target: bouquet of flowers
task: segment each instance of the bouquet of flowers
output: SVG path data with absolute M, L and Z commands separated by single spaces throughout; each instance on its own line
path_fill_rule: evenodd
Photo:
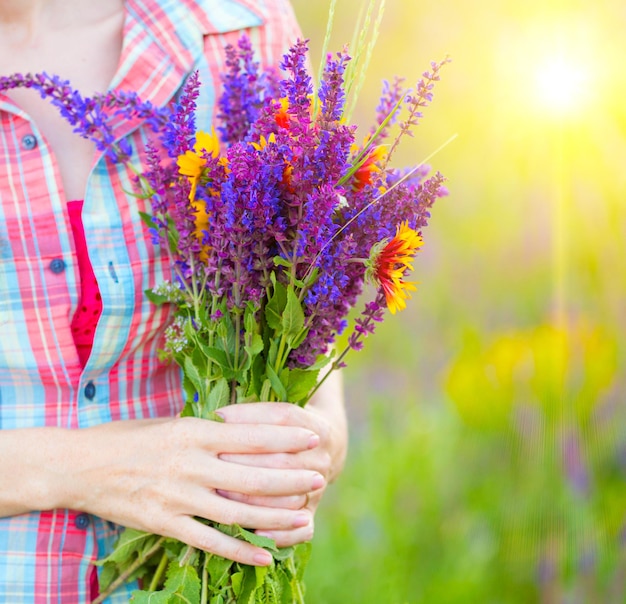
M 406 280 L 435 200 L 446 193 L 440 173 L 428 178 L 429 168 L 423 164 L 404 171 L 391 168 L 390 160 L 399 143 L 416 126 L 446 60 L 432 65 L 412 91 L 404 89 L 401 79 L 384 86 L 374 125 L 359 143 L 356 128 L 346 117 L 346 94 L 355 77 L 347 51 L 327 55 L 316 92 L 308 71 L 307 43 L 299 40 L 282 59 L 282 76 L 273 71 L 260 71 L 249 40 L 242 36 L 236 48 L 229 46 L 217 127 L 195 123 L 194 110 L 200 84 L 196 75 L 189 78 L 176 105 L 168 111 L 155 109 L 132 94 L 112 94 L 83 100 L 66 82 L 44 75 L 3 78 L 0 87 L 31 86 L 50 97 L 81 134 L 92 137 L 113 160 L 129 162 L 130 150 L 113 143 L 107 129 L 107 114 L 148 116 L 157 134 L 148 149 L 146 169 L 137 174 L 138 193 L 150 201 L 152 211 L 142 216 L 153 239 L 170 256 L 173 279 L 146 293 L 155 304 L 172 304 L 174 319 L 167 331 L 163 357 L 181 365 L 186 399 L 182 414 L 220 421 L 216 411 L 226 404 L 281 400 L 304 406 L 331 371 L 343 366 L 347 351 L 360 349 L 388 308 L 392 314 L 404 308 L 415 283 Z M 125 581 L 142 577 L 144 589 L 133 596 L 135 602 L 197 602 L 217 604 L 236 602 L 303 602 L 302 574 L 309 547 L 277 549 L 272 541 L 240 527 L 212 524 L 226 533 L 267 549 L 275 556 L 271 567 L 251 567 L 197 550 L 175 540 L 126 528 L 113 552 L 101 564 L 101 599 Z M 370 283 L 373 295 L 349 326 L 347 318 Z M 335 338 L 347 329 L 345 350 L 334 351 Z M 394 122 L 398 135 L 388 141 Z

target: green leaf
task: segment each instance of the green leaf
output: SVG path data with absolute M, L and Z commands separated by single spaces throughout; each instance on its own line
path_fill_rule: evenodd
M 145 289 L 144 293 L 147 299 L 154 304 L 158 306 L 162 305 L 169 302 L 170 300 L 168 296 L 157 294 L 151 289 Z
M 304 341 L 306 338 L 308 334 L 309 330 L 308 326 L 307 328 L 303 328 L 297 336 L 296 336 L 290 346 L 294 349 L 298 348 Z
M 321 369 L 329 364 L 333 359 L 336 355 L 336 350 L 332 349 L 328 355 L 324 354 L 318 356 L 315 363 L 307 368 L 310 370 L 317 370 Z
M 139 211 L 138 213 L 142 221 L 148 228 L 153 229 L 158 229 L 157 225 L 154 220 L 153 216 L 150 214 L 145 212 Z
M 273 261 L 275 266 L 279 266 L 287 268 L 291 268 L 292 266 L 292 262 L 280 256 L 274 256 Z
M 294 599 L 290 576 L 282 565 L 278 565 L 276 569 L 276 575 L 281 587 L 281 604 L 293 604 Z
M 297 577 L 299 581 L 302 581 L 305 569 L 310 559 L 312 551 L 312 546 L 311 542 L 306 542 L 298 544 L 295 548 L 295 564 L 297 572 Z
M 255 568 L 256 588 L 262 587 L 265 581 L 269 571 L 269 567 L 265 566 L 257 566 Z
M 237 532 L 235 536 L 242 539 L 247 542 L 258 547 L 265 548 L 273 553 L 278 551 L 274 540 L 247 530 L 237 525 Z
M 233 354 L 235 350 L 235 329 L 229 312 L 224 307 L 222 310 L 223 314 L 216 327 L 216 332 L 222 343 L 222 349 L 231 354 Z M 239 337 L 238 333 L 236 337 Z
M 207 357 L 203 353 L 202 349 L 198 345 L 191 351 L 191 358 L 199 373 L 203 377 L 202 381 L 204 384 L 204 376 L 206 376 L 207 368 Z
M 207 554 L 209 557 L 207 564 L 207 570 L 209 575 L 212 588 L 218 589 L 227 584 L 230 578 L 230 570 L 233 564 L 233 561 L 214 554 Z
M 210 390 L 207 400 L 207 406 L 209 411 L 214 411 L 229 404 L 230 400 L 230 390 L 229 385 L 226 379 L 222 378 L 217 380 Z
M 256 317 L 259 309 L 252 302 L 248 302 L 245 309 L 244 314 L 244 328 L 246 332 L 250 334 L 258 332 L 258 325 Z
M 275 560 L 279 561 L 283 561 L 293 556 L 295 552 L 295 548 L 292 546 L 290 547 L 286 547 L 278 548 L 277 550 L 272 552 Z
M 185 407 L 190 406 L 190 415 L 195 415 L 195 408 L 194 397 L 198 390 L 197 386 L 183 373 L 183 387 L 186 396 L 186 400 Z
M 255 401 L 261 400 L 260 397 L 265 363 L 261 355 L 257 355 L 253 361 L 250 371 L 250 376 L 248 392 L 249 396 L 254 396 Z
M 241 584 L 241 588 L 237 602 L 240 604 L 255 604 L 255 593 L 257 589 L 255 566 L 243 566 L 243 576 Z
M 174 255 L 176 255 L 178 250 L 178 245 L 180 236 L 172 218 L 168 216 L 167 219 L 167 230 L 168 242 L 171 250 Z
M 132 594 L 130 601 L 134 604 L 168 604 L 173 600 L 170 600 L 171 592 L 168 591 L 150 592 L 135 590 Z
M 198 341 L 198 345 L 206 356 L 209 359 L 216 364 L 221 368 L 223 373 L 226 373 L 227 371 L 232 369 L 231 364 L 226 353 L 223 349 L 208 346 L 199 342 Z
M 191 358 L 192 357 L 186 356 L 184 360 L 184 364 L 183 367 L 185 375 L 201 395 L 205 392 L 205 383 L 204 379 L 200 374 L 198 369 Z
M 107 562 L 114 562 L 120 564 L 124 563 L 135 554 L 144 555 L 154 544 L 158 540 L 158 536 L 150 533 L 129 528 L 125 528 L 117 541 L 113 551 L 105 558 L 97 562 L 98 565 L 103 565 Z
M 170 601 L 173 602 L 178 602 L 186 604 L 199 604 L 201 584 L 195 567 L 191 565 L 186 565 L 180 566 L 176 561 L 169 566 L 167 579 L 165 585 L 165 590 L 170 591 L 172 595 Z
M 269 350 L 267 360 L 271 365 L 275 365 L 277 360 L 279 348 L 279 338 L 276 338 L 270 341 Z
M 187 399 L 183 408 L 180 415 L 182 417 L 193 417 L 196 415 L 195 414 L 192 395 L 192 397 Z
M 231 581 L 234 593 L 238 597 L 241 592 L 242 583 L 243 577 L 243 572 L 239 571 L 231 575 Z
M 112 582 L 116 579 L 119 573 L 118 564 L 109 561 L 101 565 L 102 567 L 98 575 L 98 581 L 100 589 L 103 593 L 107 589 Z
M 257 355 L 263 352 L 264 347 L 262 338 L 260 334 L 254 333 L 245 347 L 245 349 L 251 360 Z
M 266 365 L 267 376 L 270 381 L 273 390 L 277 397 L 281 401 L 287 401 L 287 392 L 285 387 L 276 373 L 269 362 Z
M 258 587 L 261 587 L 261 596 L 263 599 L 263 604 L 280 604 L 281 588 L 280 583 L 278 580 L 274 569 L 272 568 L 270 572 L 266 572 L 261 585 L 259 585 L 259 574 L 257 571 L 257 581 Z M 262 568 L 268 568 L 266 567 L 257 567 L 257 569 Z
M 287 290 L 281 283 L 275 282 L 273 292 L 265 308 L 265 318 L 267 325 L 279 335 L 282 324 L 282 318 L 287 302 Z
M 282 332 L 286 339 L 290 346 L 302 330 L 304 326 L 304 314 L 300 303 L 292 287 L 287 288 L 287 302 L 282 317 Z
M 310 370 L 295 368 L 289 372 L 289 380 L 287 388 L 287 396 L 286 401 L 291 402 L 297 402 L 307 397 L 309 393 L 315 386 L 318 380 L 319 370 Z

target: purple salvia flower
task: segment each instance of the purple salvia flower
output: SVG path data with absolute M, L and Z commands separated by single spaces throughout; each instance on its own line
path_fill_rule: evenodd
M 217 116 L 221 123 L 219 129 L 223 142 L 229 145 L 246 139 L 251 127 L 255 123 L 262 105 L 261 94 L 263 87 L 259 73 L 259 63 L 254 61 L 254 52 L 249 38 L 243 35 L 238 42 L 238 49 L 229 44 L 225 49 L 227 70 L 223 78 L 224 89 L 218 103 L 220 111 Z
M 323 126 L 331 122 L 339 121 L 342 118 L 345 101 L 344 80 L 344 75 L 347 63 L 351 60 L 346 51 L 338 53 L 335 60 L 331 54 L 328 55 L 318 94 L 321 102 L 321 122 Z
M 403 86 L 404 79 L 395 77 L 392 85 L 386 79 L 383 83 L 383 89 L 379 104 L 376 110 L 376 119 L 375 123 L 369 131 L 372 136 L 385 121 L 405 94 Z M 389 133 L 389 127 L 393 125 L 397 120 L 399 111 L 395 111 L 385 128 L 382 129 L 379 134 L 380 139 L 383 140 L 387 138 Z
M 434 83 L 440 80 L 440 69 L 451 60 L 447 57 L 439 63 L 435 62 L 431 63 L 431 72 L 424 72 L 417 84 L 414 92 L 407 94 L 405 101 L 406 106 L 409 112 L 408 118 L 404 121 L 400 123 L 400 131 L 393 143 L 387 157 L 387 163 L 391 159 L 401 140 L 405 135 L 413 136 L 412 129 L 416 127 L 423 116 L 421 110 L 429 105 L 433 97 Z
M 348 344 L 350 348 L 356 351 L 362 349 L 364 343 L 363 340 L 368 336 L 374 333 L 376 324 L 382 322 L 384 318 L 384 314 L 386 307 L 385 295 L 380 291 L 374 300 L 366 303 L 365 307 L 360 316 L 355 319 L 355 327 L 353 332 L 348 339 Z
M 115 117 L 136 118 L 148 121 L 152 128 L 157 128 L 167 122 L 169 111 L 157 108 L 152 103 L 140 101 L 136 94 L 115 91 L 102 95 L 96 95 L 92 98 L 85 98 L 72 88 L 69 82 L 61 79 L 57 76 L 50 76 L 45 73 L 18 75 L 0 78 L 0 91 L 16 88 L 32 88 L 38 91 L 43 98 L 47 98 L 59 111 L 62 117 L 74 127 L 74 132 L 93 141 L 98 149 L 114 162 L 127 162 L 133 150 L 127 141 L 120 141 L 116 143 L 112 125 Z
M 288 78 L 282 81 L 281 90 L 281 96 L 286 97 L 289 105 L 288 112 L 294 119 L 290 129 L 295 137 L 309 129 L 311 118 L 311 101 L 310 96 L 313 91 L 312 79 L 306 68 L 308 47 L 306 41 L 298 40 L 283 58 L 281 68 L 289 74 Z
M 177 158 L 191 148 L 196 135 L 195 118 L 196 100 L 199 94 L 199 81 L 198 72 L 194 71 L 189 77 L 184 85 L 182 93 L 178 102 L 174 104 L 171 117 L 166 124 L 161 137 L 162 143 L 170 158 Z

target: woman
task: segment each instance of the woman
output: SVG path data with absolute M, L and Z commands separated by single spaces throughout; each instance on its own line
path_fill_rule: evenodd
M 168 276 L 168 266 L 148 240 L 137 215 L 142 202 L 123 193 L 131 187 L 127 171 L 105 160 L 86 139 L 79 139 L 46 101 L 27 89 L 0 94 L 0 430 L 0 602 L 85 602 L 97 594 L 97 577 L 93 561 L 109 552 L 122 525 L 178 538 L 191 545 L 247 564 L 268 565 L 270 556 L 261 549 L 226 536 L 194 520 L 194 516 L 253 527 L 285 546 L 312 538 L 313 513 L 326 484 L 342 469 L 347 439 L 340 384 L 334 378 L 305 410 L 277 402 L 223 408 L 224 424 L 176 416 L 182 402 L 179 370 L 157 360 L 168 313 L 149 304 L 142 292 Z M 282 0 L 0 0 L 0 75 L 43 71 L 61 76 L 86 95 L 111 89 L 133 90 L 162 107 L 178 94 L 187 75 L 198 69 L 203 86 L 198 122 L 210 123 L 224 60 L 224 45 L 235 42 L 244 30 L 249 34 L 263 64 L 275 64 L 298 33 L 291 8 Z M 116 136 L 126 138 L 141 152 L 147 136 L 142 122 L 117 123 Z M 127 602 L 132 585 L 118 591 L 109 601 Z

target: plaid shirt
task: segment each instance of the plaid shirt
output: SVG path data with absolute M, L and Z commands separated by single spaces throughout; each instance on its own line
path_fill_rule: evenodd
M 0 95 L 0 428 L 5 429 L 51 426 L 81 428 L 117 420 L 174 415 L 182 402 L 179 370 L 159 363 L 157 357 L 168 312 L 149 304 L 142 292 L 171 275 L 166 262 L 149 240 L 137 213 L 144 209 L 143 202 L 122 192 L 131 188 L 128 171 L 99 157 L 87 183 L 83 219 L 90 258 L 102 297 L 103 311 L 96 330 L 92 353 L 83 370 L 69 327 L 79 299 L 80 287 L 77 257 L 55 157 L 33 121 L 6 97 Z M 187 74 L 198 68 L 203 87 L 199 101 L 198 124 L 210 122 L 224 63 L 224 45 L 235 42 L 246 28 L 263 64 L 275 64 L 299 33 L 288 0 L 127 0 L 122 56 L 111 88 L 137 91 L 142 98 L 163 106 L 179 92 Z M 25 604 L 55 602 L 67 604 L 89 601 L 94 561 L 109 552 L 120 528 L 114 524 L 75 510 L 57 509 L 0 519 L 0 602 Z M 147 137 L 140 121 L 125 121 L 116 125 L 117 138 L 127 137 L 140 157 Z M 127 602 L 133 586 L 120 589 L 108 602 Z

